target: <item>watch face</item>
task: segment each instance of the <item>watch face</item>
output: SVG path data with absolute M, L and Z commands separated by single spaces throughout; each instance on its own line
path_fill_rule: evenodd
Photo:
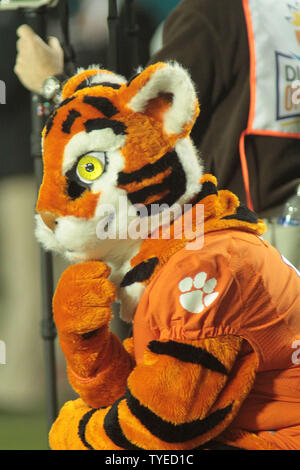
M 59 81 L 54 77 L 50 77 L 44 82 L 43 86 L 42 93 L 45 98 L 49 99 L 53 98 L 53 97 L 58 90 L 59 92 L 60 86 Z

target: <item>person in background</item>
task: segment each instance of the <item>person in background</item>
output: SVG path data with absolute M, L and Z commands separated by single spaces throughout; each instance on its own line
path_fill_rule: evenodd
M 58 31 L 51 31 L 55 36 L 50 37 L 47 45 L 28 25 L 24 24 L 17 29 L 18 40 L 17 45 L 17 52 L 14 69 L 15 74 L 26 89 L 34 93 L 43 94 L 43 86 L 49 77 L 63 75 L 63 52 L 58 39 Z M 101 67 L 105 67 L 107 62 L 108 31 L 107 26 L 108 2 L 98 2 L 98 0 L 83 0 L 80 4 L 78 12 L 71 24 L 71 41 L 76 54 L 76 65 L 82 67 L 96 64 Z M 162 24 L 168 15 L 180 0 L 166 0 L 162 2 L 158 0 L 140 0 L 135 6 L 136 23 L 139 27 L 138 46 L 139 65 L 145 66 L 150 59 L 151 51 L 150 45 L 157 28 Z M 124 0 L 118 3 L 120 7 L 119 48 L 120 68 L 119 72 L 128 78 L 136 72 L 130 68 L 128 58 L 130 54 L 126 28 L 126 10 Z
M 1 145 L 0 168 L 0 338 L 6 345 L 6 364 L 0 364 L 0 413 L 28 411 L 41 404 L 43 397 L 43 353 L 40 335 L 40 318 L 41 296 L 39 261 L 39 248 L 34 237 L 34 211 L 37 189 L 33 171 L 33 163 L 30 153 L 30 94 L 20 83 L 13 71 L 16 49 L 16 37 L 12 32 L 24 21 L 20 12 L 0 11 L 0 43 L 6 46 L 0 57 L 0 76 L 6 85 L 6 103 L 0 106 L 0 135 Z
M 300 268 L 300 227 L 282 227 L 278 222 L 287 200 L 295 194 L 300 182 L 300 110 L 288 100 L 294 70 L 298 69 L 300 42 L 299 37 L 300 15 L 299 2 L 279 2 L 275 0 L 263 3 L 256 0 L 227 0 L 225 9 L 223 0 L 182 0 L 168 17 L 164 25 L 162 41 L 149 62 L 176 60 L 188 69 L 197 88 L 201 111 L 191 135 L 203 159 L 206 171 L 216 175 L 220 189 L 229 189 L 237 195 L 242 203 L 246 204 L 264 219 L 268 229 L 264 238 L 270 242 L 297 267 Z M 256 117 L 253 123 L 263 124 L 259 130 L 245 134 L 254 108 Z M 246 159 L 248 177 L 242 169 L 242 156 Z M 282 108 L 281 117 L 277 112 Z
M 34 51 L 38 54 L 37 63 L 42 66 L 35 70 L 34 76 L 27 72 L 26 65 L 31 63 L 30 35 L 31 29 L 26 25 L 22 28 L 24 17 L 21 11 L 4 11 L 0 10 L 0 43 L 5 45 L 5 51 L 0 58 L 0 78 L 6 85 L 6 103 L 0 105 L 0 127 L 1 147 L 0 170 L 0 341 L 5 344 L 6 356 L 6 364 L 0 364 L 0 422 L 2 413 L 11 413 L 17 416 L 21 413 L 35 412 L 44 407 L 45 391 L 43 342 L 41 336 L 41 296 L 40 249 L 34 235 L 34 214 L 38 190 L 34 171 L 30 145 L 31 125 L 31 99 L 29 91 L 37 91 L 31 83 L 32 77 L 38 84 L 45 76 L 58 73 L 63 67 L 64 56 L 58 38 L 51 36 L 46 43 L 36 36 L 37 45 Z M 97 57 L 103 59 L 106 46 L 100 31 L 92 43 L 87 38 L 90 14 L 85 21 L 82 16 L 78 18 L 78 10 L 72 8 L 71 25 L 73 31 L 83 38 L 78 49 L 78 56 L 86 66 Z M 61 395 L 73 395 L 65 377 L 65 364 L 62 357 L 58 357 L 57 365 L 60 399 L 65 400 Z M 53 260 L 55 283 L 67 263 L 57 257 Z M 52 34 L 59 34 L 57 17 L 50 11 L 49 29 Z M 14 73 L 14 69 L 24 66 L 22 80 Z M 17 41 L 18 36 L 13 33 L 20 28 L 23 46 Z M 16 64 L 16 55 L 20 45 L 23 53 Z M 104 17 L 102 27 L 106 27 Z
M 161 49 L 151 58 L 151 62 L 170 60 L 176 60 L 188 69 L 197 87 L 201 109 L 197 123 L 192 132 L 192 137 L 202 156 L 207 171 L 212 173 L 217 177 L 220 189 L 226 188 L 238 195 L 242 203 L 246 203 L 245 188 L 241 169 L 239 144 L 241 135 L 246 128 L 249 115 L 250 97 L 250 71 L 249 42 L 242 0 L 227 0 L 225 9 L 223 0 L 182 0 L 170 15 L 164 25 L 163 42 Z M 300 140 L 293 138 L 283 138 L 267 136 L 249 135 L 245 141 L 245 152 L 247 156 L 251 195 L 254 209 L 262 218 L 279 214 L 283 203 L 296 189 L 300 181 Z M 264 57 L 257 57 L 258 62 Z

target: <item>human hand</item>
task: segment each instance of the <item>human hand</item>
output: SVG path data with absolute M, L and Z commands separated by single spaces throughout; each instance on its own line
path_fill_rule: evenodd
M 19 38 L 17 42 L 17 53 L 14 71 L 25 88 L 33 92 L 40 94 L 42 90 L 42 86 L 47 77 L 63 73 L 64 65 L 64 53 L 57 38 L 53 37 L 49 38 L 47 45 L 39 36 L 35 34 L 31 27 L 23 23 L 17 30 L 17 34 Z

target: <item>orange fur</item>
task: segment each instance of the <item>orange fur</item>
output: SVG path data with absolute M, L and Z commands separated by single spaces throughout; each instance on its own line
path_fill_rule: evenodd
M 125 160 L 125 166 L 123 171 L 129 173 L 136 170 L 149 163 L 153 163 L 156 161 L 166 153 L 172 149 L 167 137 L 163 134 L 161 123 L 152 118 L 140 113 L 135 113 L 131 112 L 124 115 L 122 120 L 130 131 L 127 136 L 126 141 L 126 146 L 121 149 Z
M 76 217 L 90 218 L 94 216 L 99 195 L 86 190 L 77 200 L 70 200 L 66 191 L 67 184 L 66 179 L 61 172 L 64 148 L 73 135 L 84 130 L 84 123 L 82 119 L 78 119 L 74 122 L 71 134 L 64 134 L 60 129 L 70 110 L 74 108 L 83 115 L 87 116 L 91 119 L 99 117 L 100 112 L 81 100 L 85 95 L 107 97 L 120 112 L 113 117 L 127 126 L 126 144 L 121 150 L 125 161 L 124 172 L 132 172 L 149 163 L 153 163 L 173 148 L 177 140 L 190 132 L 193 122 L 188 125 L 180 135 L 167 136 L 163 130 L 162 119 L 161 117 L 170 105 L 169 100 L 161 97 L 151 101 L 144 113 L 135 113 L 127 107 L 128 100 L 135 94 L 142 84 L 146 82 L 157 68 L 165 66 L 159 63 L 156 67 L 150 67 L 134 80 L 128 88 L 125 84 L 118 90 L 107 87 L 84 88 L 75 92 L 76 87 L 87 77 L 92 76 L 100 71 L 90 69 L 72 77 L 63 88 L 63 99 L 75 96 L 75 100 L 68 103 L 61 108 L 55 117 L 55 123 L 47 136 L 45 128 L 43 132 L 43 143 L 44 175 L 36 209 L 40 212 L 45 211 L 60 216 L 72 215 Z M 199 108 L 195 112 L 195 120 Z
M 122 189 L 126 189 L 127 192 L 130 193 L 141 189 L 146 186 L 153 184 L 161 183 L 165 177 L 166 178 L 171 173 L 171 169 L 168 169 L 150 178 L 146 178 L 142 180 L 144 181 L 130 183 L 126 185 L 119 185 L 118 187 Z
M 104 420 L 112 405 L 128 390 L 142 407 L 169 423 L 180 425 L 208 417 L 213 412 L 232 405 L 230 412 L 215 426 L 191 440 L 180 442 L 166 442 L 153 434 L 132 413 L 125 397 L 119 402 L 117 423 L 124 435 L 132 444 L 145 449 L 160 449 L 175 450 L 192 449 L 222 434 L 235 417 L 254 382 L 257 364 L 254 353 L 242 354 L 244 341 L 236 335 L 184 342 L 213 354 L 226 368 L 228 373 L 216 372 L 196 363 L 188 363 L 167 355 L 159 355 L 146 350 L 142 363 L 135 365 L 133 344 L 129 339 L 123 346 L 115 335 L 108 330 L 112 314 L 111 303 L 115 301 L 116 289 L 109 280 L 110 270 L 103 262 L 87 262 L 67 269 L 59 282 L 53 301 L 54 316 L 59 335 L 60 344 L 66 358 L 70 383 L 82 398 L 64 405 L 50 433 L 50 444 L 53 449 L 83 449 L 87 447 L 79 437 L 78 428 L 79 424 L 90 408 L 107 407 L 94 412 L 85 429 L 85 440 L 95 449 L 120 449 L 108 436 L 104 429 Z M 130 101 L 149 80 L 154 72 L 166 66 L 159 63 L 149 67 L 132 81 L 129 86 L 122 85 L 119 90 L 101 86 L 74 91 L 83 80 L 96 74 L 98 70 L 85 71 L 69 80 L 63 89 L 63 99 L 70 97 L 75 98 L 58 110 L 52 129 L 47 136 L 44 129 L 44 158 L 45 172 L 37 206 L 37 211 L 48 211 L 61 216 L 71 215 L 88 219 L 94 216 L 97 203 L 100 195 L 86 191 L 74 201 L 67 194 L 67 179 L 61 172 L 65 147 L 73 135 L 84 130 L 84 120 L 79 118 L 74 121 L 71 134 L 62 134 L 61 127 L 72 108 L 91 119 L 101 117 L 100 111 L 82 101 L 85 95 L 107 97 L 119 111 L 114 118 L 126 125 L 126 144 L 120 150 L 124 158 L 124 172 L 130 173 L 156 161 L 172 149 L 178 140 L 188 135 L 199 112 L 198 102 L 194 102 L 194 114 L 191 120 L 185 124 L 179 134 L 167 135 L 163 127 L 163 117 L 171 105 L 171 96 L 163 93 L 150 101 L 143 112 L 133 112 L 129 107 Z M 228 215 L 235 214 L 239 206 L 238 198 L 228 191 L 223 190 L 203 198 L 200 203 L 204 205 L 204 234 L 212 231 L 237 228 L 261 235 L 265 228 L 263 222 L 251 223 L 233 219 L 223 219 Z M 176 226 L 172 223 L 169 238 L 165 240 L 163 227 L 158 230 L 158 239 L 148 239 L 143 242 L 140 251 L 131 261 L 131 267 L 156 256 L 159 261 L 154 271 L 145 284 L 149 283 L 165 263 L 191 239 L 176 239 Z M 130 192 L 140 190 L 147 184 L 160 183 L 170 173 L 169 169 L 141 182 L 131 183 L 120 188 Z M 217 179 L 211 175 L 203 175 L 200 184 L 211 183 L 217 187 Z M 250 439 L 240 435 L 234 437 L 224 434 L 221 438 L 249 443 Z M 192 209 L 192 229 L 197 234 L 196 205 Z M 166 193 L 147 197 L 146 203 L 154 202 Z M 184 223 L 184 218 L 175 224 Z
M 75 75 L 68 80 L 63 88 L 62 95 L 62 99 L 64 100 L 74 94 L 76 89 L 80 83 L 84 81 L 85 79 L 93 76 L 98 74 L 99 73 L 99 69 L 87 69 L 80 73 L 76 75 Z M 104 72 L 109 74 L 114 75 L 113 73 L 107 70 Z M 75 93 L 80 93 L 81 90 L 79 90 Z
M 228 429 L 218 437 L 218 441 L 237 447 L 247 450 L 283 450 L 278 448 L 272 443 L 261 437 L 253 433 L 245 431 L 234 429 Z
M 149 80 L 155 71 L 164 67 L 165 63 L 159 62 L 148 67 L 144 70 L 142 74 L 138 75 L 131 83 L 130 87 L 125 87 L 120 97 L 120 103 L 125 107 L 137 93 Z
M 239 206 L 239 200 L 234 194 L 227 190 L 219 191 L 217 195 L 209 195 L 199 202 L 204 205 L 204 226 L 203 228 L 204 234 L 212 231 L 230 229 L 234 228 L 241 229 L 260 235 L 264 233 L 266 228 L 264 222 L 261 220 L 256 224 L 234 219 L 221 219 L 227 215 L 234 214 Z M 131 265 L 134 266 L 153 257 L 157 257 L 159 261 L 150 278 L 145 281 L 146 284 L 150 283 L 153 278 L 159 270 L 168 260 L 172 255 L 185 246 L 188 241 L 193 241 L 183 237 L 180 239 L 174 239 L 174 223 L 170 228 L 170 239 L 163 239 L 163 231 L 161 228 L 158 233 L 158 238 L 149 238 L 143 241 L 140 251 L 131 261 Z M 216 178 L 211 175 L 204 175 L 201 180 L 202 184 L 207 181 L 217 184 Z M 192 218 L 193 222 L 192 227 L 194 233 L 197 233 L 196 228 L 196 204 L 192 209 Z M 183 218 L 181 223 L 184 224 Z
M 149 197 L 145 199 L 144 204 L 151 204 L 161 200 L 161 198 L 165 197 L 169 192 L 170 191 L 166 190 L 165 191 L 161 193 L 157 193 L 156 195 L 150 196 Z
M 124 88 L 120 97 L 120 101 L 126 106 L 139 90 L 143 88 L 149 80 L 155 71 L 164 67 L 165 67 L 165 63 L 159 62 L 149 66 L 144 70 L 142 74 L 138 75 L 132 82 L 130 87 Z M 190 132 L 193 126 L 194 122 L 197 117 L 199 113 L 199 106 L 198 101 L 195 105 L 195 110 L 193 120 L 185 125 L 181 133 L 169 136 L 169 142 L 173 148 L 177 140 L 186 137 Z M 155 100 L 156 114 L 157 116 L 157 107 L 159 110 L 159 115 L 167 109 L 169 101 L 168 97 L 164 100 L 162 96 L 160 101 Z M 147 141 L 147 137 L 143 140 Z M 164 108 L 161 110 L 161 106 Z
M 133 361 L 130 355 L 124 348 L 117 337 L 109 332 L 108 325 L 112 317 L 111 304 L 115 299 L 116 293 L 115 286 L 107 279 L 111 270 L 102 262 L 88 262 L 80 265 L 70 266 L 63 274 L 58 284 L 53 301 L 54 319 L 59 332 L 60 345 L 67 361 L 69 380 L 73 387 L 88 404 L 95 407 L 114 402 L 125 390 L 127 377 L 133 366 Z M 96 334 L 87 340 L 82 335 L 96 330 Z
M 148 351 L 145 355 L 145 366 L 137 366 L 129 378 L 128 384 L 133 394 L 138 397 L 139 402 L 158 412 L 167 420 L 174 423 L 188 422 L 199 417 L 205 417 L 210 412 L 233 402 L 232 412 L 227 416 L 225 420 L 204 435 L 186 442 L 171 443 L 162 441 L 151 434 L 141 422 L 131 413 L 125 400 L 121 401 L 118 408 L 119 420 L 123 433 L 133 444 L 146 449 L 169 450 L 177 450 L 192 449 L 217 436 L 224 429 L 236 414 L 241 403 L 251 387 L 255 376 L 256 358 L 251 354 L 234 364 L 235 359 L 240 350 L 242 343 L 240 338 L 234 337 L 214 338 L 189 343 L 207 348 L 217 356 L 229 370 L 234 367 L 228 378 L 220 374 L 205 370 L 201 366 L 191 365 L 189 373 L 186 365 L 175 359 L 166 359 L 174 362 L 171 368 L 159 363 L 161 369 L 157 367 L 157 358 Z M 85 435 L 89 444 L 95 449 L 120 449 L 109 438 L 103 429 L 103 420 L 109 408 L 95 412 L 90 420 Z M 77 423 L 88 410 L 81 404 L 78 411 L 70 405 L 64 407 L 62 413 L 66 416 L 63 424 L 56 423 L 51 434 L 51 441 L 54 448 L 60 448 L 61 442 L 65 438 L 64 427 L 64 423 L 70 424 L 71 415 L 78 412 Z M 225 439 L 226 431 L 218 440 L 238 445 L 243 444 L 239 435 L 240 441 L 234 440 L 230 431 L 229 439 Z M 263 440 L 256 438 L 257 448 L 269 449 L 270 445 L 266 443 L 263 448 Z M 76 448 L 77 436 L 73 436 L 68 443 L 69 448 Z M 203 381 L 211 381 L 211 388 L 205 389 Z M 197 393 L 200 387 L 205 390 L 205 395 Z M 219 397 L 213 407 L 209 408 L 219 394 Z M 249 446 L 250 433 L 245 444 Z M 168 400 L 162 400 L 162 396 L 168 396 Z M 224 381 L 228 383 L 223 390 Z M 252 446 L 256 440 L 252 437 Z M 183 367 L 186 373 L 180 372 Z M 249 375 L 253 378 L 249 382 Z M 195 396 L 191 402 L 191 395 Z M 193 403 L 192 409 L 189 403 Z
M 131 375 L 128 380 L 128 385 L 134 396 L 138 397 L 139 401 L 167 421 L 177 424 L 188 422 L 204 417 L 208 413 L 216 398 L 226 383 L 227 377 L 204 368 L 197 364 L 187 363 L 183 364 L 180 360 L 167 356 L 160 357 L 146 350 L 143 363 Z M 237 337 L 230 336 L 193 341 L 182 342 L 213 353 L 223 363 L 227 370 L 231 369 L 241 346 L 242 340 Z M 167 401 L 161 400 L 163 393 L 169 397 Z M 200 387 L 204 391 L 200 394 L 196 394 Z M 183 367 L 185 372 L 181 374 Z
M 68 378 L 73 388 L 79 395 L 90 407 L 97 408 L 107 406 L 114 403 L 114 401 L 125 393 L 127 382 L 127 378 L 134 366 L 134 359 L 123 347 L 120 341 L 114 334 L 109 334 L 103 344 L 99 343 L 98 351 L 96 354 L 96 362 L 94 365 L 95 374 L 89 373 L 85 379 L 84 371 L 77 369 L 80 375 L 75 373 L 76 368 L 68 366 Z M 85 366 L 91 356 L 90 343 L 85 355 L 81 353 L 79 357 L 80 364 Z M 64 354 L 69 364 L 73 364 L 73 358 L 69 355 Z

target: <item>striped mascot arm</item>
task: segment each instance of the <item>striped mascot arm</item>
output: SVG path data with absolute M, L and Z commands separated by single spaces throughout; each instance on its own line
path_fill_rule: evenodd
M 112 315 L 111 303 L 115 301 L 116 295 L 116 289 L 109 279 L 110 269 L 104 262 L 90 261 L 84 263 L 70 266 L 64 271 L 57 286 L 53 300 L 54 319 L 58 332 L 60 346 L 67 362 L 68 376 L 71 385 L 89 407 L 98 407 L 110 405 L 125 392 L 128 377 L 134 366 L 131 341 L 126 339 L 123 345 L 118 337 L 109 330 L 109 326 Z
M 65 404 L 50 433 L 50 444 L 52 449 L 140 450 L 138 449 L 175 450 L 206 448 L 205 444 L 220 435 L 230 424 L 250 390 L 255 377 L 256 359 L 253 353 L 237 359 L 242 346 L 243 340 L 235 335 L 185 342 L 169 341 L 165 342 L 155 341 L 150 342 L 144 354 L 143 361 L 134 368 L 127 380 L 127 388 L 124 395 L 107 408 L 89 408 L 81 399 Z

